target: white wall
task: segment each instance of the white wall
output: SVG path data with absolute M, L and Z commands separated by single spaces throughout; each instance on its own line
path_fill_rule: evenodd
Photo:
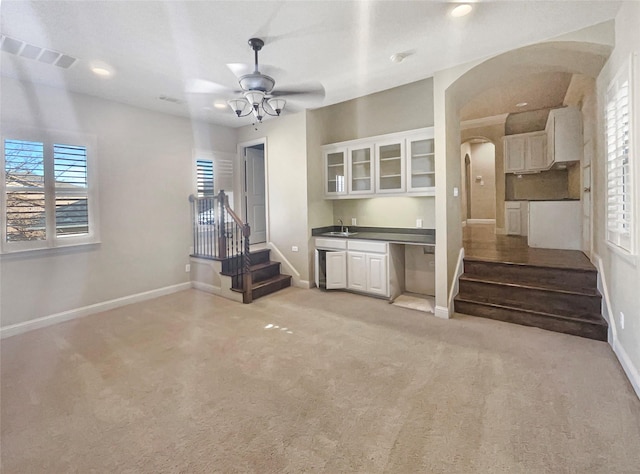
M 496 191 L 495 180 L 495 147 L 491 142 L 471 144 L 470 164 L 471 176 L 471 219 L 495 219 L 496 215 L 495 195 Z
M 637 255 L 632 258 L 624 258 L 607 245 L 605 236 L 606 226 L 606 172 L 604 134 L 604 124 L 600 112 L 597 136 L 597 149 L 592 164 L 593 171 L 594 229 L 594 249 L 596 263 L 601 258 L 602 276 L 609 290 L 610 305 L 608 309 L 612 317 L 610 323 L 614 349 L 640 397 L 640 306 L 638 296 L 640 285 L 640 259 Z M 603 110 L 605 93 L 608 85 L 622 65 L 628 60 L 631 54 L 635 54 L 636 65 L 635 72 L 634 133 L 635 145 L 632 151 L 634 161 L 633 178 L 636 193 L 634 218 L 637 226 L 640 225 L 640 96 L 640 89 L 639 85 L 640 69 L 638 65 L 640 52 L 640 29 L 638 23 L 640 16 L 640 2 L 624 2 L 616 18 L 615 25 L 616 38 L 614 51 L 597 79 L 599 111 Z M 640 241 L 636 232 L 636 253 L 640 252 Z M 625 323 L 623 328 L 621 322 L 621 313 L 624 314 Z
M 1 85 L 2 110 L 1 120 L 7 123 L 92 134 L 97 136 L 100 204 L 101 244 L 76 248 L 25 252 L 0 257 L 1 269 L 0 323 L 3 327 L 135 294 L 188 283 L 189 275 L 185 272 L 191 241 L 188 195 L 194 191 L 192 149 L 210 149 L 235 152 L 235 132 L 231 129 L 191 123 L 188 119 L 152 112 L 84 95 L 69 93 L 63 90 L 23 83 L 3 77 Z
M 238 129 L 238 142 L 241 143 L 266 138 L 267 212 L 268 240 L 295 269 L 293 277 L 295 285 L 307 286 L 310 280 L 309 253 L 309 237 L 307 197 L 307 161 L 306 112 L 301 112 L 268 120 L 256 127 L 250 125 Z M 297 246 L 299 251 L 292 251 L 292 246 Z

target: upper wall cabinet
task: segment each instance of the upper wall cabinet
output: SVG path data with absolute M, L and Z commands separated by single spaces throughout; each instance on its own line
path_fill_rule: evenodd
M 407 173 L 408 177 L 408 192 L 414 192 L 427 191 L 435 189 L 435 153 L 433 133 L 433 128 L 428 132 L 422 133 L 407 138 L 408 157 L 407 162 L 408 169 Z
M 545 130 L 548 136 L 547 159 L 549 164 L 570 162 L 575 161 L 581 161 L 583 153 L 583 135 L 582 118 L 580 110 L 574 107 L 566 107 L 564 108 L 554 109 L 550 111 Z
M 373 146 L 363 144 L 360 146 L 350 147 L 348 150 L 348 160 L 349 182 L 348 193 L 353 194 L 369 194 L 373 192 L 373 172 L 374 168 L 373 157 Z
M 524 173 L 537 172 L 547 168 L 547 137 L 545 131 L 519 134 L 504 136 L 504 146 L 505 172 L 510 173 Z
M 376 167 L 377 173 L 375 193 L 400 193 L 405 191 L 405 148 L 404 139 L 399 138 L 386 141 L 380 141 L 375 144 Z
M 581 111 L 574 107 L 565 107 L 550 110 L 545 129 L 544 131 L 510 135 L 504 137 L 504 157 L 506 173 L 532 173 L 563 166 L 567 162 L 581 161 L 583 153 L 583 137 Z
M 435 161 L 433 127 L 405 132 L 385 135 L 322 146 L 325 174 L 325 197 L 329 199 L 358 198 L 385 195 L 385 196 L 400 195 L 428 196 L 435 194 Z
M 338 196 L 347 194 L 346 180 L 347 170 L 347 147 L 330 147 L 323 148 L 323 155 L 325 166 L 325 196 Z

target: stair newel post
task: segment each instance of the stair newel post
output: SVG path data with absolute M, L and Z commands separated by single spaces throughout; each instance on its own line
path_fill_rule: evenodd
M 218 206 L 219 212 L 216 221 L 217 221 L 216 225 L 218 233 L 218 240 L 219 258 L 226 258 L 227 254 L 226 230 L 225 217 L 225 209 L 226 197 L 223 189 L 218 193 Z
M 242 232 L 243 238 L 243 303 L 247 304 L 252 302 L 253 297 L 252 292 L 252 277 L 250 269 L 251 264 L 250 247 L 250 228 L 249 224 L 244 224 Z

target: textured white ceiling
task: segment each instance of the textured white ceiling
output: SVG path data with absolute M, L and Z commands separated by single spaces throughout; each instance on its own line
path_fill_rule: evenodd
M 216 82 L 230 88 L 237 88 L 237 79 L 225 64 L 242 62 L 251 63 L 254 58 L 246 40 L 257 35 L 266 42 L 259 62 L 276 67 L 270 70 L 276 80 L 276 89 L 316 82 L 321 82 L 327 92 L 324 101 L 304 102 L 295 97 L 287 98 L 290 111 L 335 103 L 429 77 L 439 70 L 551 38 L 614 18 L 620 2 L 606 1 L 545 1 L 479 2 L 469 16 L 457 19 L 447 16 L 452 3 L 431 1 L 206 1 L 47 1 L 3 0 L 0 5 L 2 34 L 39 46 L 62 52 L 80 59 L 68 70 L 1 52 L 1 75 L 46 84 L 154 110 L 231 126 L 247 125 L 251 118 L 236 119 L 229 110 L 218 111 L 212 107 L 213 100 L 232 98 L 226 95 L 189 94 L 184 91 L 193 79 Z M 88 70 L 92 61 L 103 61 L 114 67 L 115 75 L 107 80 L 96 77 Z M 410 53 L 403 63 L 392 63 L 388 57 L 397 52 Z M 159 100 L 160 95 L 180 99 L 179 105 Z

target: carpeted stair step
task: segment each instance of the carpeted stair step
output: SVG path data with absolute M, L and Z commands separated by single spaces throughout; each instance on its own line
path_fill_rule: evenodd
M 454 300 L 456 312 L 469 315 L 481 317 L 554 331 L 602 341 L 607 341 L 608 324 L 602 318 L 596 319 L 588 319 L 554 314 L 514 307 L 508 305 L 467 299 L 462 295 L 458 295 Z

